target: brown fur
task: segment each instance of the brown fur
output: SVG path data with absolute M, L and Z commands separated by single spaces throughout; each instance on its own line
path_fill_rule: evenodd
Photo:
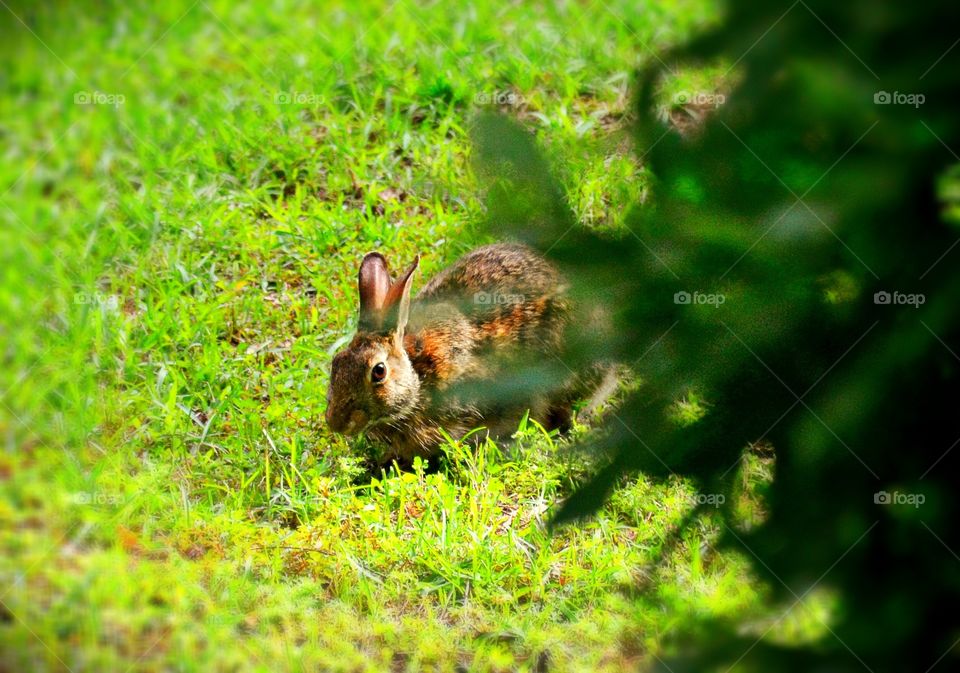
M 374 252 L 366 257 L 360 273 L 361 323 L 352 343 L 334 357 L 328 394 L 327 420 L 333 430 L 350 434 L 362 432 L 386 449 L 384 459 L 410 460 L 415 456 L 431 456 L 442 441 L 441 429 L 458 439 L 475 427 L 486 426 L 493 436 L 513 432 L 525 411 L 549 429 L 570 426 L 572 400 L 585 391 L 576 378 L 541 383 L 515 399 L 492 388 L 531 365 L 554 364 L 561 350 L 568 309 L 563 295 L 564 281 L 552 265 L 527 247 L 510 244 L 495 244 L 474 250 L 434 277 L 407 306 L 402 304 L 410 290 L 410 280 L 417 262 L 398 280 L 391 281 L 383 258 Z M 382 361 L 389 373 L 382 382 L 372 381 L 372 368 Z

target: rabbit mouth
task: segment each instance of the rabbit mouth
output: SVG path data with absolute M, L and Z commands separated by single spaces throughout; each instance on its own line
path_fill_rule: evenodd
M 386 424 L 390 424 L 390 418 L 382 418 L 372 419 L 362 412 L 353 412 L 347 422 L 338 432 L 345 436 L 351 437 L 367 433 L 371 429 Z
M 369 416 L 364 412 L 360 410 L 354 410 L 350 415 L 345 425 L 340 432 L 347 436 L 354 436 L 365 430 L 370 423 Z
M 364 427 L 359 431 L 365 433 L 371 429 L 388 428 L 392 428 L 396 430 L 403 430 L 405 422 L 412 416 L 412 410 L 404 409 L 394 413 L 373 419 L 369 419 Z

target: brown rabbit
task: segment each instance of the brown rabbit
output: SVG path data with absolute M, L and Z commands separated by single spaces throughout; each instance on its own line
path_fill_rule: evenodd
M 361 432 L 386 449 L 384 459 L 405 462 L 434 454 L 442 440 L 441 428 L 455 439 L 482 425 L 494 436 L 514 431 L 525 412 L 549 429 L 570 427 L 572 400 L 582 392 L 570 380 L 525 382 L 510 389 L 509 380 L 517 381 L 529 365 L 551 365 L 569 375 L 558 360 L 568 311 L 560 273 L 547 261 L 526 246 L 497 243 L 474 250 L 438 274 L 411 302 L 410 291 L 419 256 L 397 279 L 392 281 L 385 258 L 376 252 L 365 255 L 359 271 L 360 314 L 357 333 L 348 346 L 333 357 L 325 418 L 333 431 L 352 436 Z

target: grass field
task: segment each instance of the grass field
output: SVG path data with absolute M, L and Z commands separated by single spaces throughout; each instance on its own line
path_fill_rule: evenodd
M 583 225 L 619 230 L 621 213 L 644 198 L 648 177 L 629 133 L 631 72 L 660 50 L 719 20 L 719 9 L 709 0 L 539 4 L 495 3 L 234 3 L 205 0 L 164 5 L 2 7 L 0 233 L 2 364 L 0 368 L 0 671 L 616 670 L 650 667 L 670 652 L 669 635 L 691 615 L 755 616 L 758 636 L 770 625 L 744 558 L 710 547 L 719 524 L 708 516 L 677 538 L 676 525 L 702 496 L 682 482 L 625 481 L 596 518 L 551 533 L 545 527 L 552 509 L 590 471 L 593 460 L 530 424 L 510 443 L 473 450 L 450 444 L 439 472 L 368 473 L 364 449 L 329 434 L 322 421 L 329 360 L 355 326 L 355 273 L 360 256 L 375 247 L 399 262 L 423 253 L 421 282 L 479 242 L 482 195 L 470 169 L 469 124 L 476 111 L 501 110 L 535 131 Z M 759 497 L 770 464 L 751 453 L 743 459 L 743 526 L 762 513 Z M 768 637 L 791 638 L 818 631 L 811 624 L 780 622 Z M 696 401 L 686 401 L 677 416 L 697 416 Z

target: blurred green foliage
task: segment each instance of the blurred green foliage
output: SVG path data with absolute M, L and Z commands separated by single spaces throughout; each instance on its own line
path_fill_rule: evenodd
M 773 589 L 771 599 L 786 616 L 815 589 L 832 588 L 839 599 L 837 617 L 816 641 L 801 647 L 782 642 L 733 618 L 685 624 L 666 671 L 699 671 L 721 665 L 761 671 L 901 671 L 956 667 L 960 535 L 954 482 L 960 451 L 953 451 L 960 435 L 956 411 L 960 342 L 957 201 L 960 122 L 954 105 L 960 50 L 944 26 L 958 26 L 957 3 L 856 2 L 733 3 L 723 26 L 680 50 L 661 55 L 637 78 L 637 143 L 654 180 L 649 204 L 637 204 L 623 220 L 631 233 L 616 238 L 579 229 L 529 136 L 503 118 L 485 117 L 475 125 L 479 167 L 488 180 L 489 227 L 497 234 L 526 239 L 565 267 L 583 304 L 604 303 L 611 319 L 606 329 L 585 312 L 573 329 L 566 365 L 574 369 L 602 356 L 633 364 L 645 382 L 583 447 L 608 455 L 608 465 L 566 503 L 555 522 L 567 522 L 595 511 L 624 473 L 695 478 L 702 491 L 728 494 L 722 510 L 728 518 L 721 545 L 742 550 Z M 734 468 L 748 443 L 773 445 L 777 457 L 767 519 L 746 530 L 737 528 Z M 712 89 L 663 101 L 662 77 L 682 64 L 733 63 L 743 76 L 720 100 Z M 681 134 L 664 124 L 673 109 L 687 110 L 691 99 L 711 109 Z M 708 406 L 699 421 L 676 424 L 677 401 L 693 389 Z

